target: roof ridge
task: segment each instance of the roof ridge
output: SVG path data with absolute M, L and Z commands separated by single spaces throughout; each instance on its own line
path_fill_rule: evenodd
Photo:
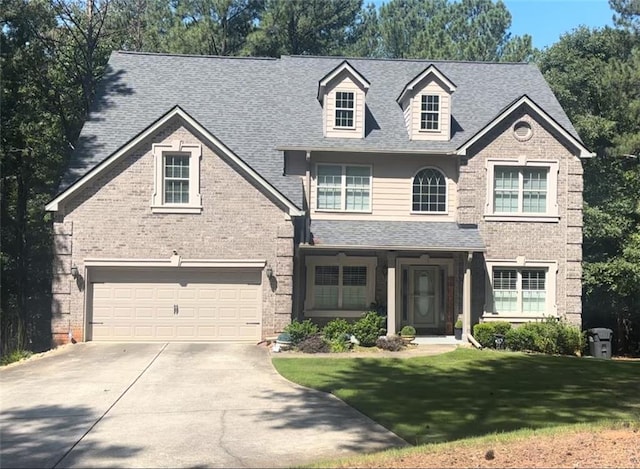
M 238 56 L 227 56 L 213 55 L 191 54 L 166 53 L 156 52 L 132 51 L 121 50 L 117 50 L 112 53 L 114 54 L 129 55 L 152 56 L 161 56 L 172 57 L 189 58 L 202 59 L 200 58 L 213 59 L 230 59 L 251 60 L 255 60 L 276 61 L 280 59 L 271 57 Z
M 371 61 L 390 62 L 404 62 L 427 63 L 443 63 L 447 64 L 451 63 L 470 64 L 503 65 L 531 65 L 531 62 L 509 62 L 487 61 L 461 60 L 426 59 L 410 58 L 391 58 L 369 57 L 339 56 L 327 56 L 305 55 L 283 55 L 280 59 L 293 58 L 310 59 L 351 60 Z

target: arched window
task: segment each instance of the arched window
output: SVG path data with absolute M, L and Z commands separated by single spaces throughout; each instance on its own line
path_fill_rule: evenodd
M 432 168 L 427 168 L 419 171 L 414 178 L 413 183 L 412 211 L 417 212 L 447 212 L 446 189 L 446 178 L 443 173 L 436 169 Z

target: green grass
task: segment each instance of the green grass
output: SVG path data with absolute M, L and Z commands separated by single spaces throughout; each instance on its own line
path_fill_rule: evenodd
M 387 358 L 273 358 L 274 367 L 286 378 L 299 384 L 334 394 L 412 444 L 451 441 L 499 432 L 509 432 L 521 429 L 536 429 L 606 420 L 635 422 L 640 421 L 640 362 L 602 360 L 466 349 L 458 349 L 450 353 L 434 356 L 403 359 Z
M 15 350 L 3 356 L 0 359 L 0 366 L 4 366 L 9 364 L 15 362 L 22 360 L 31 356 L 32 352 L 25 350 Z

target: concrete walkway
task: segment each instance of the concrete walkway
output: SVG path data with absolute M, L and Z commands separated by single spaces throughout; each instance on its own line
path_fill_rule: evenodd
M 380 450 L 407 444 L 398 437 L 332 396 L 297 386 L 280 377 L 272 367 L 267 349 L 254 346 L 231 344 L 87 344 L 68 345 L 62 350 L 0 370 L 1 389 L 0 402 L 1 446 L 0 467 L 62 468 L 69 467 L 280 467 Z

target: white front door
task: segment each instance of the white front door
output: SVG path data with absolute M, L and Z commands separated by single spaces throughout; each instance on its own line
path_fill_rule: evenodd
M 436 266 L 412 266 L 409 270 L 409 282 L 410 300 L 409 304 L 410 316 L 410 322 L 417 328 L 438 328 L 440 324 L 439 300 L 438 293 L 440 291 L 439 282 L 439 268 Z

